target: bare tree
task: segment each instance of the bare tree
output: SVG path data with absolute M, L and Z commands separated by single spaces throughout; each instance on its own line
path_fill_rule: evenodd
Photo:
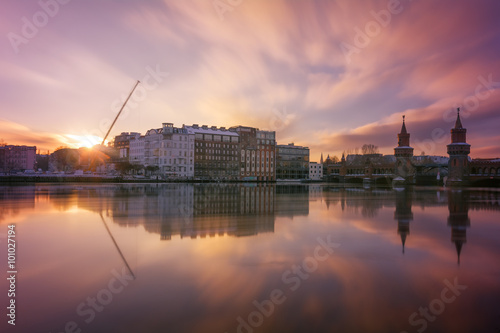
M 363 155 L 372 154 L 378 154 L 379 152 L 378 146 L 372 145 L 374 144 L 364 144 L 361 149 L 362 149 L 362 151 Z

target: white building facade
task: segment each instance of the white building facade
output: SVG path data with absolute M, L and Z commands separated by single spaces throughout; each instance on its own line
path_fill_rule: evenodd
M 130 138 L 129 145 L 129 162 L 133 164 L 140 165 L 144 165 L 145 163 L 144 155 L 145 137 L 139 134 L 132 138 Z
M 194 134 L 190 133 L 184 128 L 175 128 L 172 123 L 163 123 L 161 128 L 148 130 L 144 136 L 137 136 L 130 140 L 130 154 L 129 161 L 133 164 L 140 164 L 145 167 L 152 166 L 158 167 L 158 173 L 166 178 L 185 179 L 193 178 L 194 174 Z
M 314 162 L 310 162 L 309 165 L 309 179 L 312 180 L 321 180 L 323 177 L 323 165 L 320 163 Z

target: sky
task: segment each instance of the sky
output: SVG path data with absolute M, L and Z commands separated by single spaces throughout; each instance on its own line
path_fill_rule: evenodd
M 404 114 L 415 154 L 444 155 L 456 117 L 456 108 L 461 107 L 462 124 L 467 127 L 472 158 L 500 157 L 500 2 L 496 0 L 359 0 L 286 1 L 282 0 L 108 1 L 86 0 L 0 0 L 2 8 L 0 15 L 0 143 L 34 145 L 43 152 L 62 146 L 77 147 L 100 143 L 125 99 L 137 80 L 141 81 L 107 140 L 122 132 L 145 132 L 168 121 L 178 127 L 194 124 L 225 127 L 243 125 L 276 131 L 278 143 L 309 146 L 312 160 L 319 160 L 321 153 L 339 156 L 367 143 L 378 146 L 381 153 L 392 154 Z

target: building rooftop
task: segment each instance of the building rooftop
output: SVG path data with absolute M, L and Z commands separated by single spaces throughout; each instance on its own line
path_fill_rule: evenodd
M 209 127 L 205 125 L 201 127 L 195 124 L 196 125 L 188 126 L 184 125 L 184 127 L 189 132 L 187 133 L 192 134 L 198 133 L 205 134 L 225 135 L 230 136 L 240 136 L 237 132 L 229 130 L 224 127 L 218 128 L 215 126 Z
M 283 148 L 300 149 L 309 149 L 308 147 L 302 146 L 297 146 L 293 143 L 290 143 L 286 145 L 280 144 L 277 145 L 278 148 Z

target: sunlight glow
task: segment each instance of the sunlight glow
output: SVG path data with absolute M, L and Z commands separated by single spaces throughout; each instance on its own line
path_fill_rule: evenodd
M 78 135 L 66 134 L 65 136 L 66 140 L 65 144 L 70 147 L 73 148 L 78 148 L 82 147 L 91 148 L 95 145 L 100 144 L 102 140 L 100 137 L 92 135 Z

